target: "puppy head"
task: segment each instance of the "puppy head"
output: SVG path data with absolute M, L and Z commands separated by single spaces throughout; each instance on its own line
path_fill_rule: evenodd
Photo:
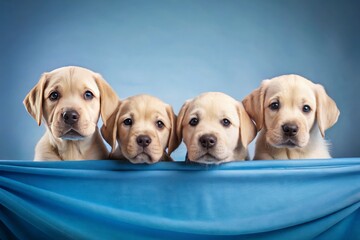
M 114 152 L 116 147 L 116 140 L 118 142 L 122 155 L 132 163 L 154 163 L 161 160 L 167 147 L 169 155 L 174 150 L 181 144 L 176 135 L 175 127 L 176 121 L 176 117 L 171 106 L 152 96 L 146 95 L 139 95 L 128 98 L 121 102 L 118 109 L 117 114 L 113 116 L 108 126 L 103 126 L 101 130 L 105 139 L 112 147 L 112 152 Z
M 177 134 L 180 140 L 182 137 L 187 148 L 189 160 L 202 163 L 219 163 L 239 159 L 235 159 L 236 153 L 246 147 L 254 138 L 256 134 L 256 130 L 254 125 L 240 102 L 223 93 L 217 92 L 209 92 L 201 95 L 192 100 L 188 100 L 182 107 L 178 116 L 177 129 Z
M 48 73 L 44 73 L 37 84 L 28 94 L 24 100 L 24 104 L 28 112 L 32 115 L 39 125 L 44 120 L 47 127 L 54 137 L 66 140 L 80 140 L 93 134 L 96 128 L 100 113 L 105 123 L 117 106 L 113 104 L 118 98 L 116 94 L 100 75 L 84 68 L 78 67 L 63 67 Z
M 244 107 L 256 124 L 258 130 L 264 128 L 266 131 L 266 140 L 270 145 L 280 148 L 285 147 L 292 148 L 297 147 L 301 148 L 306 146 L 309 141 L 311 131 L 316 122 L 319 127 L 320 131 L 323 137 L 325 131 L 336 123 L 339 115 L 339 111 L 335 103 L 326 93 L 323 87 L 297 75 L 285 75 L 268 80 L 264 80 L 259 88 L 255 90 L 243 100 Z

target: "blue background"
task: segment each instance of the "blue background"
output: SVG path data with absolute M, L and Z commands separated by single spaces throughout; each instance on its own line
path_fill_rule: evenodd
M 207 91 L 221 91 L 241 100 L 260 84 L 261 80 L 284 74 L 293 73 L 299 74 L 325 86 L 328 93 L 337 103 L 341 113 L 338 123 L 327 131 L 326 139 L 331 139 L 333 157 L 360 156 L 359 131 L 357 126 L 360 121 L 359 105 L 360 95 L 359 69 L 360 51 L 360 1 L 336 1 L 330 0 L 300 1 L 296 0 L 200 1 L 15 1 L 0 1 L 0 69 L 2 74 L 0 84 L 2 110 L 1 114 L 0 159 L 32 159 L 35 145 L 44 132 L 44 126 L 39 127 L 26 111 L 22 102 L 27 93 L 37 82 L 42 73 L 66 65 L 78 65 L 100 72 L 122 98 L 141 93 L 152 94 L 171 104 L 177 113 L 185 100 Z M 178 160 L 184 159 L 185 150 L 183 144 L 173 155 Z M 251 153 L 254 148 L 253 142 L 250 147 Z

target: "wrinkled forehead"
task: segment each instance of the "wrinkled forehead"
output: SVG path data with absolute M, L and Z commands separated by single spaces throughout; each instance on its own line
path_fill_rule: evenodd
M 233 121 L 238 120 L 238 114 L 236 106 L 236 101 L 232 99 L 228 98 L 207 98 L 203 97 L 205 98 L 200 98 L 194 99 L 187 112 L 188 118 L 194 117 L 198 117 L 204 119 L 214 119 L 231 118 Z
M 55 71 L 49 73 L 47 87 L 49 89 L 61 89 L 65 91 L 71 91 L 75 90 L 78 91 L 91 90 L 95 95 L 99 95 L 99 90 L 96 83 L 94 75 L 92 72 L 84 69 L 80 69 L 70 68 L 70 69 Z
M 314 89 L 310 84 L 305 81 L 297 80 L 293 81 L 279 80 L 270 82 L 265 94 L 265 103 L 276 99 L 286 103 L 290 103 L 309 102 L 316 102 L 316 98 Z
M 157 101 L 153 99 L 150 100 L 145 98 L 132 98 L 134 99 L 129 99 L 122 102 L 120 112 L 120 116 L 125 116 L 134 118 L 140 120 L 150 120 L 162 118 L 163 120 L 167 120 L 169 118 L 166 109 L 166 104 L 160 101 Z

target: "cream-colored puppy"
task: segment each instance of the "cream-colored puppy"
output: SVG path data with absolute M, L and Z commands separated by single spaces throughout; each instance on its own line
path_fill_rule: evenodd
M 178 116 L 177 127 L 177 135 L 182 138 L 187 148 L 187 160 L 200 163 L 211 164 L 217 164 L 232 161 L 245 160 L 249 159 L 247 146 L 256 137 L 256 128 L 243 107 L 242 103 L 223 93 L 219 92 L 209 92 L 202 94 L 191 100 L 186 101 L 182 107 Z
M 120 102 L 117 111 L 110 119 L 109 124 L 102 126 L 101 131 L 104 138 L 112 148 L 111 159 L 126 159 L 133 163 L 146 163 L 150 164 L 155 163 L 161 160 L 171 161 L 170 154 L 179 146 L 180 142 L 177 137 L 175 127 L 176 121 L 176 117 L 171 106 L 152 96 L 144 94 L 130 97 Z M 168 153 L 165 152 L 168 147 Z
M 256 142 L 256 146 L 254 159 L 293 159 L 316 158 L 330 158 L 330 156 L 326 142 L 323 138 L 326 130 L 336 123 L 339 115 L 339 111 L 335 103 L 326 93 L 323 87 L 297 75 L 284 75 L 268 80 L 264 80 L 259 88 L 255 90 L 243 100 L 244 107 L 252 119 L 256 122 L 257 130 L 261 131 Z
M 103 159 L 108 158 L 108 152 L 99 132 L 97 125 L 100 114 L 105 124 L 112 113 L 116 110 L 118 99 L 117 95 L 100 75 L 85 68 L 71 66 L 59 68 L 43 74 L 37 84 L 28 94 L 24 100 L 24 104 L 27 110 L 35 119 L 39 126 L 44 120 L 46 128 L 46 132 L 36 146 L 34 160 L 70 160 Z

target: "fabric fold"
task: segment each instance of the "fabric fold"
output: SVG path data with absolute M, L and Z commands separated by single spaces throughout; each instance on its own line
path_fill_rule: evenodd
M 0 196 L 1 210 L 0 239 L 34 239 L 48 238 L 57 239 L 181 239 L 185 238 L 200 239 L 316 239 L 324 239 L 330 236 L 334 239 L 341 239 L 346 236 L 360 237 L 355 223 L 360 222 L 360 158 L 355 158 L 349 159 L 234 162 L 217 166 L 208 166 L 178 162 L 167 162 L 150 165 L 135 165 L 111 160 L 55 162 L 10 161 L 0 161 Z

